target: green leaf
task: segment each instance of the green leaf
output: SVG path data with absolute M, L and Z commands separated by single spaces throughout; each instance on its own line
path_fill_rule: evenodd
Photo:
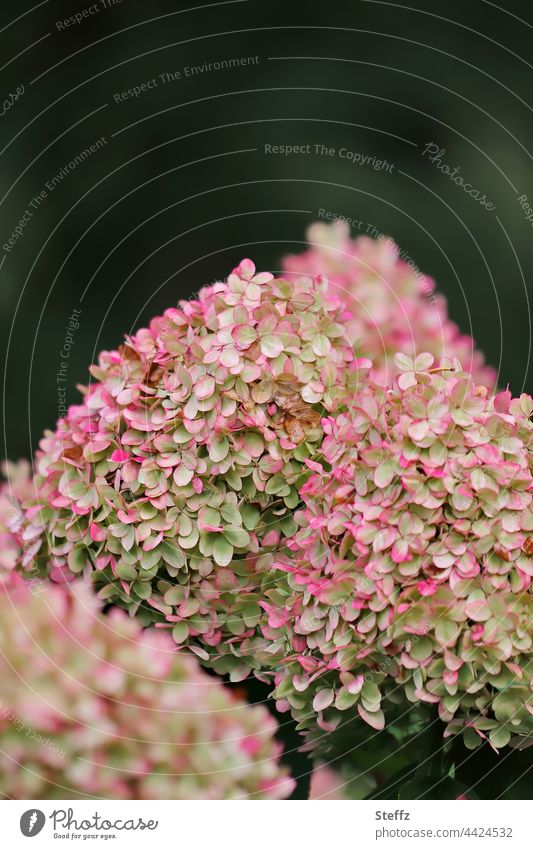
M 164 600 L 165 604 L 173 606 L 180 604 L 184 600 L 185 594 L 185 588 L 179 585 L 175 585 L 177 586 L 172 586 L 164 592 Z
M 482 738 L 470 727 L 466 727 L 463 733 L 463 738 L 466 748 L 472 750 L 478 748 L 482 742 Z
M 518 707 L 518 697 L 513 699 L 512 690 L 502 692 L 493 700 L 493 710 L 497 719 L 504 722 L 513 719 Z
M 182 621 L 173 626 L 172 632 L 172 636 L 174 640 L 177 644 L 183 643 L 187 638 L 189 634 L 189 627 L 187 623 Z
M 335 701 L 335 707 L 339 710 L 346 710 L 353 706 L 359 698 L 359 694 L 355 693 L 349 693 L 345 687 L 342 687 L 337 694 Z
M 250 537 L 247 531 L 238 527 L 227 526 L 224 530 L 224 537 L 231 545 L 237 548 L 245 548 L 250 542 Z
M 75 480 L 70 480 L 68 483 L 68 494 L 73 500 L 77 501 L 82 499 L 88 493 L 89 489 L 88 485 L 82 480 L 77 479 Z
M 253 530 L 258 524 L 260 517 L 260 510 L 252 504 L 243 504 L 241 507 L 241 514 L 244 526 L 248 530 Z
M 497 728 L 489 732 L 489 737 L 492 744 L 496 749 L 500 749 L 508 745 L 511 737 L 511 732 L 506 728 Z
M 422 637 L 412 646 L 410 654 L 415 660 L 422 661 L 428 658 L 431 654 L 433 650 L 433 645 L 432 640 L 426 637 Z
M 381 700 L 381 695 L 380 691 L 378 687 L 375 683 L 371 682 L 366 682 L 363 686 L 361 691 L 361 695 L 364 700 L 371 705 L 376 705 L 376 707 L 379 707 Z
M 77 545 L 69 552 L 68 561 L 69 569 L 75 573 L 81 573 L 85 567 L 87 565 L 91 562 L 89 557 L 88 550 L 85 546 Z
M 223 437 L 217 437 L 210 445 L 208 451 L 210 459 L 214 462 L 220 462 L 225 459 L 229 452 L 229 443 L 226 437 L 222 436 Z
M 244 622 L 248 628 L 255 627 L 261 617 L 261 610 L 258 604 L 254 603 L 247 603 L 244 608 L 239 612 L 242 617 Z
M 384 488 L 389 485 L 395 476 L 395 471 L 394 464 L 389 461 L 385 461 L 376 467 L 374 474 L 374 483 L 380 488 Z
M 270 494 L 284 496 L 288 496 L 290 493 L 290 488 L 287 484 L 285 478 L 280 474 L 274 474 L 267 482 L 265 488 L 265 493 Z
M 124 580 L 129 581 L 135 581 L 137 578 L 137 571 L 135 567 L 122 561 L 117 564 L 116 568 L 116 572 L 117 576 Z
M 213 557 L 218 566 L 225 567 L 230 563 L 233 557 L 233 546 L 222 536 L 218 536 L 213 546 Z
M 372 711 L 365 710 L 358 703 L 357 707 L 359 714 L 363 720 L 373 728 L 377 730 L 383 730 L 385 723 L 385 718 L 382 710 Z
M 292 510 L 297 506 L 300 500 L 299 494 L 297 490 L 293 489 L 288 495 L 284 497 L 284 502 L 287 507 Z M 292 522 L 292 517 L 290 517 L 290 518 Z
M 333 703 L 335 697 L 335 693 L 333 689 L 329 688 L 323 688 L 317 692 L 313 700 L 313 709 L 316 711 L 323 711 Z
M 177 486 L 182 487 L 187 486 L 190 482 L 194 476 L 194 471 L 190 469 L 183 465 L 180 465 L 175 471 L 173 477 L 175 482 Z
M 203 530 L 203 526 L 208 526 L 212 528 L 221 526 L 221 514 L 217 509 L 207 506 L 201 508 L 198 515 L 198 520 L 201 531 Z
M 261 352 L 268 358 L 276 358 L 283 350 L 283 343 L 279 337 L 271 334 L 268 334 L 261 338 L 260 343 Z
M 157 546 L 157 550 L 167 564 L 179 569 L 186 565 L 186 556 L 182 550 L 178 546 L 171 542 L 165 540 Z
M 235 470 L 231 469 L 225 473 L 225 481 L 231 488 L 237 492 L 240 492 L 242 485 L 242 478 Z
M 148 570 L 154 568 L 159 562 L 162 556 L 158 546 L 152 550 L 146 551 L 142 550 L 140 554 L 139 565 L 144 570 Z
M 220 512 L 222 517 L 227 524 L 233 526 L 240 526 L 242 523 L 242 519 L 240 511 L 237 507 L 230 503 L 224 503 L 220 508 Z
M 292 681 L 290 675 L 281 681 L 276 688 L 272 694 L 275 699 L 282 699 L 289 695 L 293 690 L 293 686 Z
M 439 619 L 435 628 L 435 636 L 440 645 L 450 645 L 455 643 L 460 630 L 458 624 L 447 619 Z
M 183 425 L 174 430 L 173 439 L 177 444 L 184 444 L 190 441 L 193 437 L 186 429 Z
M 313 350 L 316 355 L 321 357 L 327 355 L 331 349 L 331 344 L 329 338 L 324 334 L 317 334 L 311 341 L 311 345 Z
M 247 432 L 244 437 L 244 446 L 250 455 L 255 458 L 260 457 L 264 449 L 264 441 L 260 434 L 255 432 Z
M 231 614 L 228 618 L 226 625 L 229 631 L 234 635 L 238 636 L 244 633 L 245 629 L 245 625 L 242 620 L 237 618 L 235 614 Z
M 236 343 L 242 348 L 248 348 L 257 338 L 257 334 L 256 330 L 253 326 L 245 324 L 240 324 L 233 329 L 232 336 Z
M 178 543 L 182 549 L 189 550 L 195 547 L 199 539 L 199 532 L 197 527 L 194 525 L 189 535 L 185 536 L 178 536 Z
M 132 589 L 138 597 L 144 600 L 148 599 L 152 594 L 152 588 L 149 582 L 136 581 L 132 586 Z

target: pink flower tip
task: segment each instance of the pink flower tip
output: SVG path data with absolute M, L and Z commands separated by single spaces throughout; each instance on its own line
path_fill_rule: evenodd
M 112 462 L 122 463 L 129 459 L 129 453 L 121 449 L 117 449 L 112 452 L 111 457 Z

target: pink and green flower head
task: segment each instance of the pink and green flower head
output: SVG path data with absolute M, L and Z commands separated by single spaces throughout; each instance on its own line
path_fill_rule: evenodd
M 532 694 L 531 645 L 533 555 L 532 400 L 527 394 L 513 400 L 508 390 L 492 397 L 486 387 L 477 386 L 457 362 L 435 368 L 431 354 L 421 354 L 413 361 L 404 355 L 395 357 L 399 376 L 390 390 L 367 382 L 350 411 L 325 418 L 321 461 L 313 460 L 313 473 L 299 491 L 306 505 L 295 514 L 299 529 L 289 542 L 290 556 L 280 556 L 275 564 L 288 580 L 282 612 L 272 607 L 263 635 L 279 648 L 276 694 L 282 709 L 290 709 L 312 738 L 327 744 L 327 735 L 354 711 L 376 730 L 385 725 L 387 699 L 406 695 L 409 701 L 435 704 L 449 734 L 463 731 L 467 745 L 474 746 L 487 737 L 496 749 L 532 731 Z
M 0 666 L 2 685 L 0 711 L 0 791 L 4 798 L 30 799 L 57 798 L 274 799 L 289 796 L 294 784 L 279 763 L 281 748 L 275 739 L 276 723 L 263 707 L 249 706 L 200 669 L 195 658 L 183 656 L 168 633 L 142 629 L 140 623 L 115 607 L 105 618 L 95 595 L 85 581 L 59 584 L 34 578 L 25 582 L 13 568 L 21 556 L 18 528 L 21 519 L 20 502 L 31 497 L 34 485 L 29 464 L 25 461 L 5 466 L 6 481 L 0 484 Z
M 142 629 L 138 621 L 116 608 L 103 617 L 95 595 L 83 581 L 60 585 L 42 582 L 40 586 L 1 580 L 0 585 L 0 667 L 2 686 L 0 713 L 0 792 L 5 799 L 274 799 L 287 797 L 295 784 L 279 764 L 280 746 L 274 738 L 276 723 L 263 706 L 249 706 L 200 668 L 194 658 L 181 656 L 169 634 Z
M 293 275 L 326 275 L 330 281 L 333 290 L 346 306 L 345 321 L 349 338 L 357 343 L 373 362 L 373 379 L 386 386 L 399 372 L 393 355 L 403 353 L 414 358 L 421 352 L 430 352 L 438 363 L 442 358 L 459 359 L 464 369 L 472 373 L 476 383 L 494 387 L 496 382 L 495 370 L 485 365 L 482 353 L 476 349 L 472 338 L 460 332 L 456 324 L 450 320 L 443 295 L 437 293 L 434 280 L 420 272 L 411 259 L 402 253 L 392 239 L 383 237 L 375 239 L 362 235 L 355 239 L 351 238 L 348 224 L 338 221 L 331 224 L 317 222 L 310 227 L 308 233 L 309 247 L 301 254 L 284 257 L 283 268 L 291 280 Z
M 301 276 L 289 281 L 257 272 L 251 260 L 243 260 L 225 281 L 202 289 L 196 300 L 182 301 L 129 338 L 117 350 L 102 352 L 80 405 L 72 406 L 53 432 L 46 432 L 37 455 L 36 496 L 25 502 L 23 570 L 35 565 L 56 580 L 68 580 L 81 573 L 90 573 L 102 599 L 126 608 L 144 623 L 170 630 L 176 642 L 238 679 L 259 663 L 260 649 L 266 645 L 257 628 L 267 587 L 273 579 L 269 566 L 272 554 L 297 530 L 293 514 L 300 501 L 299 490 L 310 473 L 309 465 L 325 437 L 321 421 L 351 401 L 371 363 L 357 358 L 345 337 L 342 306 L 324 281 Z

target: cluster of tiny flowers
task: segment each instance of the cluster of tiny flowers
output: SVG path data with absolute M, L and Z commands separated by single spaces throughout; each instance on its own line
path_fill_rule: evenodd
M 40 568 L 57 580 L 90 571 L 102 598 L 127 608 L 144 623 L 171 629 L 175 642 L 188 645 L 204 661 L 213 661 L 217 672 L 232 672 L 233 681 L 245 676 L 256 662 L 260 603 L 269 579 L 269 555 L 296 531 L 293 513 L 299 502 L 298 491 L 309 472 L 306 462 L 319 450 L 323 435 L 321 417 L 335 413 L 341 401 L 353 396 L 369 360 L 357 360 L 346 340 L 341 302 L 328 294 L 326 281 L 302 277 L 289 282 L 267 273 L 257 274 L 252 261 L 244 259 L 226 280 L 203 289 L 196 300 L 180 302 L 127 340 L 118 350 L 101 353 L 81 405 L 73 406 L 54 432 L 47 432 L 37 454 L 36 497 L 26 503 L 21 540 L 25 549 L 23 568 Z
M 287 576 L 288 588 L 279 594 L 279 607 L 271 610 L 264 634 L 281 653 L 275 693 L 282 709 L 290 709 L 313 739 L 327 743 L 327 733 L 349 719 L 351 710 L 376 729 L 384 728 L 386 698 L 405 693 L 409 701 L 436 704 L 448 735 L 462 732 L 469 747 L 487 737 L 495 749 L 532 731 L 531 645 L 533 555 L 532 400 L 527 394 L 513 400 L 508 390 L 492 397 L 486 387 L 476 386 L 458 362 L 434 369 L 431 354 L 420 354 L 414 361 L 402 354 L 395 357 L 400 376 L 389 390 L 368 382 L 349 412 L 324 419 L 323 458 L 300 491 L 306 506 L 295 514 L 300 528 L 288 545 L 292 556 L 279 556 L 276 565 Z
M 530 397 L 490 396 L 495 376 L 448 318 L 442 299 L 430 304 L 424 283 L 387 240 L 350 239 L 345 228 L 312 231 L 319 245 L 302 256 L 285 260 L 291 281 L 261 273 L 246 259 L 227 278 L 158 317 L 114 351 L 101 353 L 83 400 L 41 442 L 30 492 L 20 495 L 21 509 L 10 522 L 22 549 L 21 572 L 66 583 L 83 573 L 95 584 L 100 599 L 124 608 L 161 638 L 169 639 L 236 682 L 251 672 L 274 680 L 279 709 L 292 711 L 311 744 L 329 747 L 330 732 L 358 716 L 375 729 L 384 728 L 386 707 L 400 702 L 436 704 L 448 735 L 462 732 L 469 747 L 486 738 L 496 749 L 529 732 L 531 708 L 530 672 L 533 527 Z M 370 360 L 356 357 L 350 339 L 377 361 L 369 382 Z M 335 295 L 322 273 L 333 276 Z
M 25 582 L 2 561 L 0 568 L 0 665 L 2 685 L 0 695 L 0 792 L 4 798 L 71 798 L 172 799 L 283 798 L 290 794 L 294 783 L 279 765 L 280 747 L 274 738 L 276 724 L 264 707 L 252 707 L 234 697 L 223 685 L 203 672 L 192 657 L 182 657 L 169 635 L 153 630 L 143 631 L 139 623 L 117 607 L 103 618 L 93 591 L 82 581 L 59 585 L 48 582 Z M 7 485 L 0 491 L 0 531 L 3 541 L 10 536 L 9 525 L 13 511 Z M 20 481 L 11 482 L 10 490 L 20 490 Z M 22 467 L 19 478 L 23 481 L 26 471 Z
M 349 226 L 341 221 L 332 224 L 316 223 L 308 231 L 309 249 L 302 254 L 284 257 L 284 269 L 287 274 L 326 275 L 352 315 L 347 324 L 350 339 L 357 340 L 362 350 L 372 359 L 374 380 L 386 386 L 397 373 L 393 355 L 399 351 L 412 356 L 429 350 L 439 362 L 442 357 L 459 359 L 464 369 L 472 373 L 476 383 L 494 387 L 497 373 L 485 364 L 483 354 L 475 348 L 472 338 L 461 333 L 456 324 L 449 319 L 444 296 L 435 294 L 435 283 L 431 278 L 421 274 L 411 261 L 402 259 L 399 249 L 391 239 L 374 239 L 364 236 L 351 240 Z
M 18 538 L 18 531 L 24 518 L 21 508 L 22 503 L 31 499 L 35 492 L 29 461 L 22 460 L 17 463 L 6 462 L 2 464 L 2 472 L 5 480 L 0 483 L 0 573 L 5 581 L 21 562 L 22 551 Z

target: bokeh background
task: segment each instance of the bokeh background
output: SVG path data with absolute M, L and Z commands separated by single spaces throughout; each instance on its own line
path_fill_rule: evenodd
M 533 13 L 529 0 L 447 0 L 308 2 L 253 0 L 179 4 L 157 0 L 72 0 L 68 2 L 3 0 L 0 15 L 0 214 L 0 322 L 5 367 L 3 385 L 4 457 L 30 456 L 44 428 L 53 426 L 59 414 L 58 377 L 69 317 L 78 309 L 79 326 L 73 333 L 66 372 L 66 402 L 73 403 L 98 350 L 119 345 L 122 334 L 143 325 L 153 315 L 225 275 L 246 255 L 261 269 L 278 271 L 282 255 L 304 249 L 306 227 L 324 210 L 358 220 L 353 234 L 390 234 L 423 272 L 433 276 L 448 300 L 451 316 L 477 343 L 514 393 L 533 388 L 529 361 L 531 334 L 528 294 L 533 276 L 532 225 L 523 204 L 533 202 L 531 73 Z M 494 207 L 489 209 L 461 188 L 423 154 L 428 143 L 443 151 L 440 161 L 456 171 Z M 489 797 L 499 774 L 503 788 L 523 771 L 523 755 L 492 774 Z M 354 164 L 340 154 L 341 148 L 383 162 L 388 167 Z M 302 153 L 268 153 L 268 145 L 300 145 Z M 493 762 L 490 751 L 477 759 L 480 781 Z M 17 240 L 11 235 L 25 214 L 27 219 Z M 100 140 L 91 155 L 75 158 Z

